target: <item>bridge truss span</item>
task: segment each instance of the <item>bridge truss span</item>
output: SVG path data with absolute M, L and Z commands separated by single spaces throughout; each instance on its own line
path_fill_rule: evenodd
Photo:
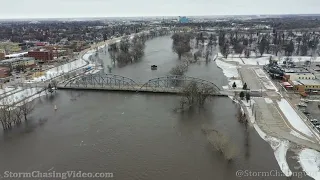
M 198 78 L 191 77 L 185 76 L 167 76 L 151 79 L 143 84 L 137 84 L 133 79 L 129 78 L 123 76 L 111 74 L 101 74 L 88 74 L 83 76 L 79 76 L 72 79 L 66 83 L 60 88 L 73 89 L 93 89 L 97 90 L 101 89 L 106 90 L 130 91 L 143 92 L 153 92 L 176 93 L 182 93 L 185 87 L 191 84 L 197 86 L 197 88 L 205 93 L 212 94 L 220 94 L 220 88 L 213 83 L 209 81 Z
M 165 92 L 182 92 L 185 87 L 192 83 L 196 84 L 199 89 L 209 89 L 214 93 L 220 93 L 220 88 L 218 87 L 213 83 L 209 81 L 203 79 L 185 76 L 165 76 L 163 77 L 155 78 L 150 80 L 141 86 L 140 90 L 143 91 Z
M 65 87 L 75 88 L 100 89 L 121 90 L 134 90 L 138 89 L 139 85 L 133 80 L 129 78 L 123 76 L 111 74 L 104 74 L 101 73 L 97 74 L 91 74 L 79 77 L 74 79 L 66 84 L 65 83 Z

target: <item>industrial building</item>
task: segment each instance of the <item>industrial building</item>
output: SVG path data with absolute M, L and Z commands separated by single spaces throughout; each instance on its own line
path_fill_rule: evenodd
M 318 93 L 318 92 L 320 89 L 320 80 L 316 79 L 314 80 L 305 80 L 293 81 L 291 82 L 293 86 L 293 90 L 300 92 L 309 92 Z
M 183 16 L 179 16 L 179 23 L 189 23 L 189 19 L 187 17 Z
M 30 51 L 28 52 L 28 56 L 31 57 L 32 57 L 36 60 L 40 60 L 46 62 L 54 59 L 53 54 L 53 52 L 49 50 L 41 49 L 37 49 L 39 50 Z
M 283 69 L 284 73 L 283 80 L 284 80 L 283 85 L 286 89 L 291 89 L 297 92 L 302 93 L 318 93 L 319 90 L 320 92 L 320 80 L 317 78 L 319 74 L 319 72 L 315 71 L 316 70 L 310 71 L 310 69 L 301 67 L 296 67 L 298 68 L 285 68 Z
M 285 81 L 289 81 L 289 80 L 293 81 L 304 80 L 310 80 L 316 79 L 316 76 L 308 70 L 304 68 L 285 68 L 284 71 L 284 75 L 283 77 Z
M 18 58 L 14 58 L 8 59 L 1 61 L 0 60 L 0 64 L 9 66 L 13 68 L 17 67 L 18 66 L 31 67 L 36 65 L 35 63 L 35 59 L 32 57 L 20 57 Z

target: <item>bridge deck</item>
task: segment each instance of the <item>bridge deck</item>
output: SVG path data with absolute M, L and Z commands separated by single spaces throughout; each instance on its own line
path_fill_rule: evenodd
M 141 92 L 160 93 L 177 94 L 181 94 L 182 90 L 182 88 L 174 87 L 170 88 L 154 87 L 146 87 L 140 88 L 143 86 L 141 85 L 130 86 L 120 85 L 122 86 L 114 85 L 99 86 L 97 85 L 78 85 L 80 86 L 74 85 L 70 86 L 58 85 L 58 89 L 80 90 L 90 90 L 117 91 L 136 92 Z M 227 96 L 235 93 L 232 92 L 222 91 L 221 92 L 217 92 L 212 94 L 212 95 L 217 96 Z

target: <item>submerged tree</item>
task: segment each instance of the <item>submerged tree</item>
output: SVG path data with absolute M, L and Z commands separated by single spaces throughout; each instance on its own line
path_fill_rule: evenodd
M 211 86 L 205 85 L 200 85 L 195 82 L 191 82 L 185 86 L 182 91 L 183 99 L 183 101 L 187 100 L 186 101 L 189 107 L 195 106 L 202 107 L 205 103 L 207 99 L 215 93 L 215 88 Z
M 205 126 L 202 126 L 202 130 L 206 135 L 209 142 L 216 151 L 221 152 L 227 161 L 230 161 L 237 156 L 238 152 L 236 145 L 232 143 L 232 141 L 225 135 L 217 130 L 213 128 L 209 128 Z
M 27 121 L 27 116 L 31 113 L 32 113 L 35 107 L 34 103 L 32 101 L 30 102 L 29 103 L 27 99 L 26 99 L 22 101 L 21 100 L 21 105 L 18 107 L 20 112 L 21 112 L 23 116 L 25 121 Z
M 189 52 L 191 49 L 190 45 L 191 35 L 187 33 L 176 33 L 171 37 L 173 40 L 172 48 L 174 52 L 178 54 L 179 59 L 181 59 L 182 55 L 185 53 Z
M 52 86 L 50 82 L 48 85 L 48 92 L 53 93 L 54 91 Z

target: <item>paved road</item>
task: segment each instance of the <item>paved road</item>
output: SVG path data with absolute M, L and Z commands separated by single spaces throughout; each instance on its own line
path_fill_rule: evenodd
M 256 115 L 256 121 L 259 127 L 267 134 L 273 137 L 275 137 L 281 139 L 286 139 L 299 145 L 302 145 L 320 151 L 320 147 L 317 139 L 309 137 L 301 133 L 297 130 L 292 127 L 291 125 L 286 119 L 284 115 L 281 111 L 276 102 L 269 104 L 271 103 L 266 103 L 265 99 L 263 98 L 254 98 L 255 103 L 253 108 Z M 300 135 L 300 136 L 311 140 L 311 141 L 299 138 L 292 134 L 292 131 L 294 131 Z
M 260 81 L 256 74 L 253 70 L 252 67 L 242 66 L 239 70 L 240 76 L 242 77 L 243 83 L 247 83 L 249 89 L 256 89 L 256 90 L 260 89 L 264 89 L 264 87 Z

